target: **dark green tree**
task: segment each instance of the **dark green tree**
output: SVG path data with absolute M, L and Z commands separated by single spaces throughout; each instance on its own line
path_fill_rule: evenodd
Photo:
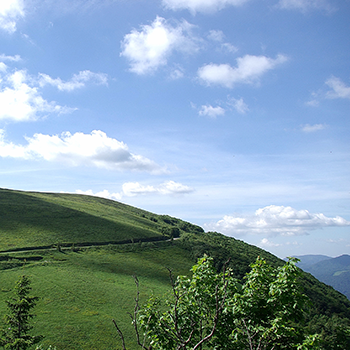
M 37 343 L 44 337 L 41 336 L 33 336 L 28 333 L 33 328 L 30 324 L 30 321 L 33 316 L 32 311 L 38 301 L 38 297 L 32 296 L 28 296 L 31 290 L 29 277 L 22 275 L 15 285 L 13 297 L 6 301 L 8 310 L 8 312 L 5 316 L 5 327 L 1 332 L 0 345 L 6 349 L 13 350 L 25 350 Z

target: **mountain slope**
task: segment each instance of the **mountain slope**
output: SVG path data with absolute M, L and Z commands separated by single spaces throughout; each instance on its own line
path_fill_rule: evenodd
M 162 294 L 170 290 L 169 276 L 166 267 L 171 269 L 174 275 L 187 274 L 197 259 L 205 254 L 212 256 L 218 270 L 229 258 L 237 278 L 241 279 L 259 255 L 273 265 L 282 265 L 283 261 L 262 249 L 216 232 L 205 233 L 200 227 L 166 215 L 158 215 L 113 201 L 82 195 L 42 193 L 14 191 L 2 189 L 0 193 L 0 313 L 5 314 L 5 301 L 10 296 L 13 285 L 21 274 L 29 275 L 33 282 L 33 294 L 41 298 L 35 311 L 36 315 L 33 333 L 45 335 L 44 346 L 52 344 L 59 349 L 99 350 L 117 348 L 119 341 L 111 320 L 115 318 L 125 334 L 130 349 L 136 349 L 133 332 L 127 312 L 132 312 L 134 306 L 135 286 L 132 275 L 137 275 L 140 281 L 141 304 L 151 293 Z M 350 322 L 350 302 L 340 293 L 320 282 L 308 273 L 304 273 L 301 282 L 313 304 L 309 317 L 313 319 L 328 318 L 333 315 L 343 318 L 346 322 Z M 59 243 L 66 249 L 46 249 Z M 78 248 L 83 243 L 90 243 L 90 247 Z M 179 235 L 179 239 L 172 240 L 168 237 Z
M 307 267 L 317 263 L 324 260 L 331 259 L 331 257 L 324 255 L 304 255 L 300 256 L 294 256 L 300 260 L 298 263 L 298 267 L 299 267 L 304 270 L 304 268 L 308 268 Z
M 303 270 L 309 272 L 318 279 L 323 282 L 331 286 L 346 296 L 350 301 L 350 255 L 343 255 L 338 257 L 326 259 L 310 265 L 300 266 Z

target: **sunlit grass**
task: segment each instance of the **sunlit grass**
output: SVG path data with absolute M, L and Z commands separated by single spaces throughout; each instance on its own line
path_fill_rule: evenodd
M 56 252 L 43 254 L 41 261 L 28 264 L 23 263 L 22 267 L 1 271 L 2 288 L 0 294 L 0 310 L 2 314 L 6 311 L 4 300 L 8 297 L 15 282 L 21 274 L 29 275 L 32 281 L 33 294 L 41 298 L 35 310 L 36 314 L 34 332 L 45 335 L 44 345 L 54 344 L 59 349 L 116 349 L 120 342 L 112 322 L 113 317 L 125 333 L 126 339 L 132 348 L 136 348 L 134 335 L 128 313 L 133 311 L 134 299 L 136 292 L 136 287 L 132 276 L 137 275 L 140 282 L 140 297 L 142 302 L 153 293 L 162 294 L 170 290 L 168 267 L 172 269 L 175 275 L 180 274 L 188 274 L 192 262 L 180 248 L 163 243 L 163 247 L 144 248 L 137 246 L 129 251 L 117 250 L 111 248 L 87 249 L 83 251 L 62 253 Z

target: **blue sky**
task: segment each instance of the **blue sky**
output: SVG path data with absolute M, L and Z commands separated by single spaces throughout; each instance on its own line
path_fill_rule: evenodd
M 1 0 L 0 5 L 0 187 L 22 190 L 91 194 L 116 200 L 160 214 L 169 214 L 261 247 L 281 257 L 305 254 L 326 254 L 332 256 L 350 253 L 350 6 L 350 0 L 57 0 Z

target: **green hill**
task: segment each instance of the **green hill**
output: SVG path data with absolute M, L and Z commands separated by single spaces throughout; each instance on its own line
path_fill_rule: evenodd
M 259 255 L 274 265 L 284 264 L 282 260 L 263 250 L 215 232 L 206 233 L 199 227 L 166 215 L 158 215 L 113 201 L 94 197 L 80 195 L 25 192 L 2 189 L 0 193 L 0 313 L 5 314 L 5 301 L 9 296 L 16 280 L 23 273 L 32 279 L 33 294 L 39 296 L 40 300 L 35 310 L 34 332 L 45 336 L 44 345 L 53 344 L 58 350 L 81 349 L 116 349 L 121 344 L 111 320 L 115 318 L 124 332 L 131 349 L 136 349 L 130 318 L 127 313 L 132 312 L 134 304 L 135 286 L 132 275 L 137 275 L 140 281 L 141 302 L 153 293 L 162 294 L 170 290 L 170 285 L 167 267 L 171 269 L 174 275 L 187 274 L 192 265 L 205 253 L 213 257 L 218 270 L 228 258 L 239 279 L 249 270 L 249 266 Z M 313 304 L 309 314 L 310 327 L 319 327 L 319 320 L 336 315 L 349 322 L 350 304 L 348 299 L 330 287 L 321 283 L 309 274 L 304 273 L 302 283 Z
M 156 218 L 153 214 L 113 201 L 100 198 L 70 194 L 54 194 L 12 191 L 1 189 L 0 194 L 0 250 L 4 251 L 13 248 L 43 246 L 61 243 L 68 244 L 90 242 L 112 242 L 135 239 L 160 238 L 165 227 L 169 227 L 170 218 L 165 216 Z M 180 220 L 175 221 L 180 225 Z

